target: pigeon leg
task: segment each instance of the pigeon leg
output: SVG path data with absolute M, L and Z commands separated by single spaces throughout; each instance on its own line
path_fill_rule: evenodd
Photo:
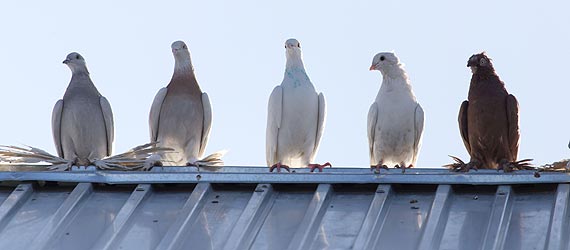
M 309 164 L 308 167 L 310 168 L 310 172 L 314 172 L 315 169 L 319 169 L 319 173 L 320 171 L 321 173 L 326 166 L 332 167 L 332 166 L 330 162 L 327 162 L 321 165 L 322 164 Z
M 195 162 L 189 162 L 185 164 L 187 165 L 185 166 L 192 167 L 196 167 L 198 172 L 200 171 L 199 164 Z
M 274 169 L 277 169 L 278 174 L 279 173 L 281 172 L 281 168 L 283 168 L 289 172 L 290 172 L 290 170 L 289 166 L 282 164 L 280 163 L 282 162 L 279 162 L 275 164 L 270 167 L 269 171 L 272 172 L 273 172 Z
M 150 156 L 145 160 L 145 161 L 142 168 L 140 169 L 143 171 L 149 171 L 155 166 L 159 166 L 163 168 L 163 163 L 161 162 L 161 158 L 159 155 L 155 154 L 154 154 Z
M 499 162 L 498 170 L 502 170 L 505 172 L 511 172 L 515 170 L 535 170 L 535 168 L 531 166 L 531 165 L 530 161 L 533 159 L 526 159 L 518 161 L 509 162 L 508 160 L 504 159 Z
M 410 165 L 406 167 L 406 164 L 403 162 L 399 163 L 401 164 L 395 166 L 396 168 L 400 168 L 402 169 L 402 173 L 405 173 L 406 168 L 411 168 L 414 166 L 410 164 Z
M 77 165 L 78 163 L 78 159 L 77 157 L 75 158 L 71 161 L 69 161 L 66 165 L 66 169 L 64 170 L 72 170 L 70 169 L 74 166 L 79 166 Z
M 456 162 L 449 164 L 443 166 L 446 167 L 450 169 L 450 171 L 457 172 L 467 172 L 473 169 L 477 171 L 480 164 L 480 163 L 474 160 L 470 161 L 471 162 L 466 163 L 457 157 L 449 155 Z
M 382 160 L 376 165 L 371 165 L 370 168 L 375 170 L 376 173 L 380 173 L 380 169 L 382 168 L 383 169 L 389 170 L 388 166 L 384 165 Z

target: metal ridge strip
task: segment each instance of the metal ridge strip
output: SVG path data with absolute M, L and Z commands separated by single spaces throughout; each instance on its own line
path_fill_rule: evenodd
M 327 183 L 331 184 L 338 183 L 417 184 L 462 184 L 483 185 L 557 183 L 570 183 L 570 173 L 542 173 L 540 178 L 535 178 L 532 171 L 528 171 L 512 173 L 503 173 L 495 171 L 478 173 L 456 173 L 442 172 L 438 173 L 418 171 L 414 173 L 398 174 L 381 174 L 350 172 L 338 173 L 284 173 L 210 172 L 134 172 L 108 171 L 96 171 L 48 172 L 43 171 L 39 172 L 0 172 L 0 181 L 36 181 L 85 182 L 119 184 L 164 183 L 199 183 L 203 182 L 214 183 Z

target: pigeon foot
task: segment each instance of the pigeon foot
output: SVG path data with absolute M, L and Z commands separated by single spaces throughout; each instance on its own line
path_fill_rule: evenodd
M 535 170 L 535 168 L 531 166 L 531 163 L 532 159 L 524 159 L 519 161 L 509 162 L 508 160 L 504 159 L 500 161 L 498 168 L 498 170 L 502 170 L 505 172 L 511 172 L 515 170 Z
M 456 162 L 442 166 L 450 169 L 450 171 L 457 172 L 467 172 L 473 169 L 476 171 L 478 170 L 478 166 L 477 168 L 478 163 L 473 161 L 466 163 L 459 158 L 454 156 L 448 155 Z
M 308 167 L 310 168 L 310 172 L 314 172 L 315 169 L 319 169 L 319 173 L 320 171 L 321 173 L 326 166 L 332 167 L 331 163 L 329 162 L 327 162 L 321 165 L 322 164 L 309 164 Z
M 188 162 L 187 161 L 186 166 L 190 167 L 194 167 L 197 168 L 198 173 L 200 171 L 200 167 L 198 163 L 196 162 Z
M 380 173 L 380 169 L 383 168 L 381 169 L 389 170 L 388 166 L 385 165 L 381 162 L 376 165 L 371 165 L 370 168 L 375 170 L 376 173 Z
M 279 173 L 281 172 L 281 168 L 285 169 L 286 170 L 288 171 L 286 172 L 290 172 L 290 170 L 289 166 L 282 164 L 280 163 L 282 162 L 279 162 L 275 164 L 270 167 L 269 172 L 273 172 L 274 169 L 277 169 L 278 174 Z
M 405 173 L 406 168 L 411 168 L 414 166 L 411 164 L 408 166 L 406 166 L 406 164 L 402 162 L 402 163 L 399 164 L 394 167 L 396 168 L 400 168 L 402 169 L 402 173 Z

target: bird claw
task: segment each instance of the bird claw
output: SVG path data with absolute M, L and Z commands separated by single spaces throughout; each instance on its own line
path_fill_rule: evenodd
M 158 166 L 163 167 L 163 163 L 161 162 L 161 158 L 158 154 L 154 154 L 145 159 L 143 164 L 140 170 L 143 171 L 150 171 L 153 167 Z
M 280 162 L 275 164 L 270 167 L 269 172 L 273 172 L 274 169 L 277 169 L 278 174 L 279 173 L 281 172 L 281 168 L 283 168 L 289 172 L 290 172 L 290 170 L 289 166 L 282 164 Z
M 319 173 L 320 171 L 321 173 L 326 166 L 332 167 L 331 163 L 329 162 L 327 162 L 321 165 L 322 164 L 309 164 L 308 167 L 310 168 L 310 172 L 314 172 L 315 169 L 319 169 Z
M 412 168 L 413 166 L 414 165 L 410 165 L 406 167 L 407 166 L 403 163 L 400 164 L 395 166 L 395 168 L 400 168 L 402 169 L 402 173 L 405 173 L 405 170 L 408 168 Z
M 153 160 L 149 158 L 150 159 L 145 160 L 145 161 L 142 167 L 141 166 L 141 171 L 149 171 L 155 167 L 157 166 L 159 167 L 163 167 L 163 163 L 161 161 L 157 160 Z
M 187 162 L 186 165 L 188 167 L 193 167 L 197 168 L 198 173 L 200 170 L 200 164 L 199 164 L 196 162 Z
M 466 163 L 459 158 L 454 156 L 449 155 L 455 162 L 442 166 L 450 169 L 450 171 L 455 172 L 469 172 L 473 168 L 476 172 L 478 169 L 477 164 L 473 162 L 470 162 Z
M 511 162 L 504 160 L 501 161 L 498 167 L 498 170 L 502 170 L 505 172 L 511 172 L 515 170 L 536 170 L 536 168 L 532 167 L 531 163 L 532 159 L 523 159 L 523 160 Z
M 376 165 L 371 165 L 370 167 L 372 171 L 373 169 L 375 173 L 380 173 L 380 169 L 384 169 L 388 171 L 389 170 L 388 166 L 385 165 L 381 163 L 380 163 Z

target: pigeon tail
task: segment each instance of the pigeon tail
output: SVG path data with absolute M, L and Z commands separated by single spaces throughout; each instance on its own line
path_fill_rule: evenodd
M 72 160 L 68 160 L 51 154 L 41 149 L 29 146 L 20 147 L 14 146 L 0 146 L 0 162 L 10 165 L 35 164 L 40 163 L 47 163 L 50 165 L 44 166 L 47 170 L 60 171 L 70 170 L 72 166 L 76 165 L 76 159 Z M 164 153 L 173 150 L 168 148 L 155 147 L 156 143 L 149 143 L 132 148 L 124 153 L 112 156 L 94 160 L 90 163 L 99 169 L 104 170 L 120 170 L 124 171 L 139 170 L 143 170 L 148 158 L 157 153 Z
M 538 170 L 538 172 L 570 172 L 570 159 L 564 159 L 559 161 L 548 164 L 543 165 L 537 168 Z
M 227 152 L 227 150 L 221 150 L 216 152 L 215 152 L 199 160 L 193 162 L 189 162 L 189 165 L 200 167 L 223 167 L 224 163 L 222 159 L 223 157 Z

